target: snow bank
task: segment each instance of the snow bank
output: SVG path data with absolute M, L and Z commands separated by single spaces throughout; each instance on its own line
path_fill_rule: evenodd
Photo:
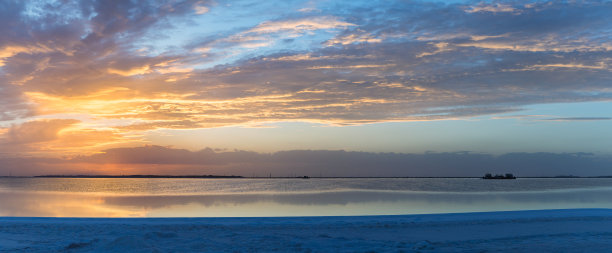
M 471 252 L 494 251 L 521 252 L 608 252 L 612 246 L 612 209 L 569 209 L 557 210 L 444 214 L 387 216 L 315 217 L 231 218 L 22 218 L 10 217 L 0 218 L 0 252 L 202 252 L 387 252 Z

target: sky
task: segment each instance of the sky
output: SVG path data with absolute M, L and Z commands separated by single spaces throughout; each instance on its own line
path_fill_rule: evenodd
M 248 176 L 310 174 L 342 176 L 471 176 L 490 171 L 516 171 L 527 175 L 612 175 L 612 32 L 612 1 L 292 1 L 195 1 L 191 0 L 145 1 L 48 0 L 20 1 L 0 1 L 0 175 L 81 174 L 238 174 Z

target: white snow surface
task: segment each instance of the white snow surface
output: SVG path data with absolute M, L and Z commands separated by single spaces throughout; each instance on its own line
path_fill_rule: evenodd
M 612 252 L 612 209 L 566 209 L 560 210 L 518 211 L 498 212 L 383 216 L 305 217 L 199 218 L 38 218 L 0 217 L 0 252 Z

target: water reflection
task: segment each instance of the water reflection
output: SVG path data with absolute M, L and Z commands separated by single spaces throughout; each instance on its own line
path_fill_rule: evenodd
M 41 191 L 143 194 L 199 194 L 222 193 L 244 193 L 263 192 L 267 193 L 288 192 L 355 190 L 417 191 L 444 192 L 497 192 L 520 191 L 536 191 L 612 187 L 612 178 L 559 178 L 555 179 L 537 178 L 520 178 L 516 180 L 485 180 L 474 178 L 335 178 L 303 180 L 303 179 L 190 179 L 185 178 L 179 179 L 115 178 L 0 178 L 0 191 Z
M 0 192 L 0 216 L 19 216 L 42 217 L 139 217 L 146 216 L 146 211 L 135 208 L 127 208 L 119 206 L 106 205 L 105 196 L 101 196 L 56 192 L 52 193 L 38 192 Z
M 213 217 L 236 216 L 298 216 L 407 214 L 513 210 L 540 209 L 579 208 L 612 208 L 612 188 L 593 188 L 591 189 L 557 190 L 524 192 L 421 192 L 357 190 L 297 193 L 293 192 L 261 193 L 193 194 L 152 195 L 134 194 L 53 192 L 29 191 L 0 191 L 0 216 L 92 217 Z

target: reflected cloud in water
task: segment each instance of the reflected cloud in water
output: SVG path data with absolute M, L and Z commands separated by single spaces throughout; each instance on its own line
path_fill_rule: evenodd
M 240 193 L 218 194 L 176 195 L 137 195 L 102 193 L 32 192 L 22 191 L 0 192 L 0 216 L 109 217 L 176 217 L 271 216 L 372 215 L 463 212 L 542 209 L 583 208 L 612 208 L 612 188 L 594 188 L 590 189 L 514 192 L 423 192 L 355 190 L 299 193 Z
M 41 217 L 141 217 L 146 216 L 146 212 L 140 208 L 129 208 L 118 206 L 106 205 L 105 196 L 100 196 L 70 193 L 52 192 L 53 193 L 39 192 L 0 192 L 0 216 L 18 216 Z

